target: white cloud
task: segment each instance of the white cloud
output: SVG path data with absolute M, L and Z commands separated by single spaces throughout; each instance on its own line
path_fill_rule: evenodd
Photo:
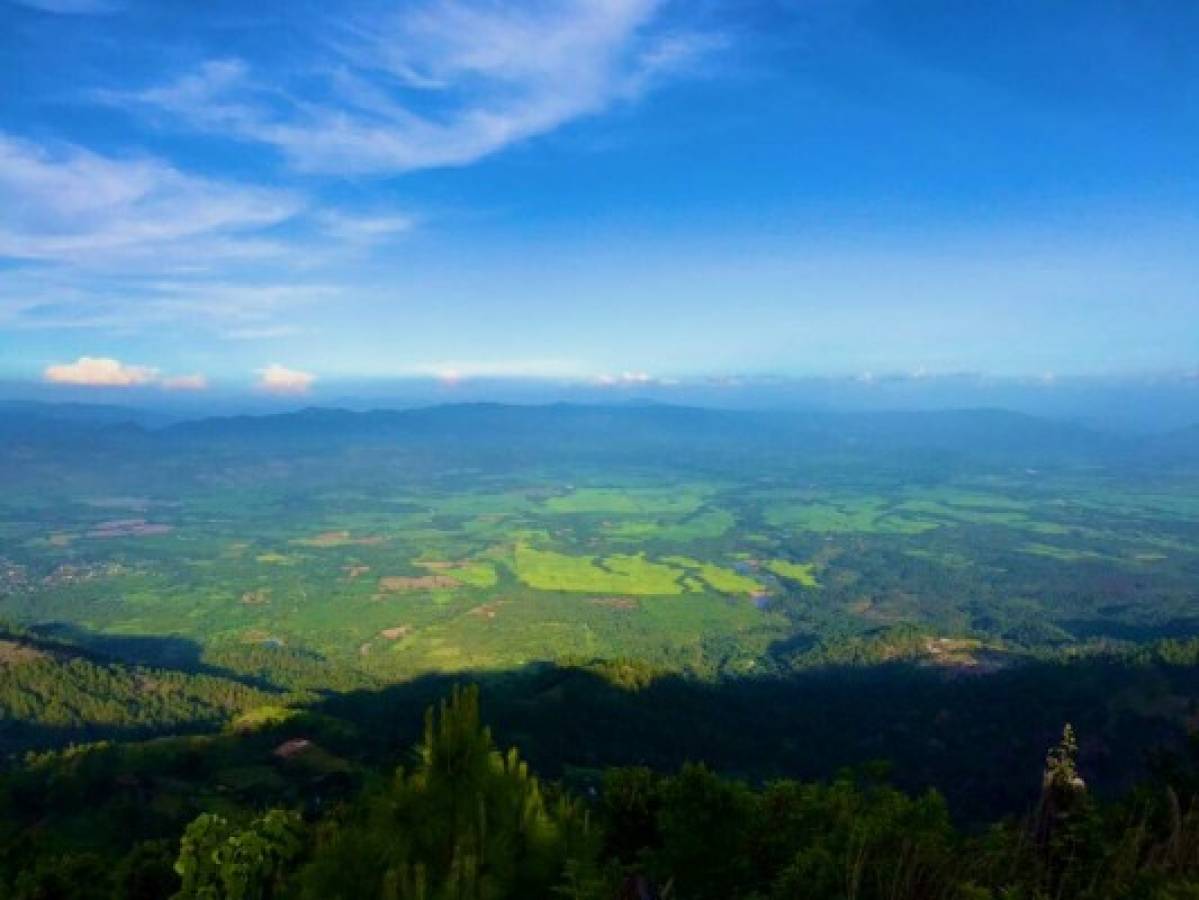
M 573 378 L 580 376 L 580 368 L 577 363 L 563 359 L 514 359 L 488 361 L 450 360 L 434 363 L 409 366 L 398 373 L 394 372 L 388 374 L 435 378 L 449 384 L 454 384 L 463 380 L 472 379 Z
M 160 383 L 161 387 L 167 390 L 196 391 L 208 389 L 208 380 L 202 373 L 191 374 L 174 376 L 163 378 Z
M 0 133 L 0 258 L 98 264 L 127 263 L 132 257 L 143 264 L 208 266 L 213 258 L 249 258 L 281 252 L 280 247 L 254 234 L 298 214 L 303 202 L 288 192 L 225 183 L 187 174 L 162 161 L 150 158 L 112 158 L 70 144 L 52 151 Z
M 302 394 L 308 391 L 316 379 L 315 375 L 301 371 L 290 369 L 278 364 L 272 364 L 255 372 L 259 377 L 257 384 L 259 389 L 278 394 Z
M 647 373 L 640 371 L 626 371 L 619 374 L 601 374 L 594 379 L 597 385 L 605 387 L 623 387 L 640 386 L 663 383 Z
M 45 380 L 53 383 L 77 385 L 115 387 L 130 387 L 148 384 L 154 381 L 157 376 L 157 370 L 146 366 L 127 365 L 113 358 L 82 356 L 72 363 L 47 366 L 44 372 Z
M 372 244 L 381 243 L 408 232 L 415 226 L 415 220 L 409 215 L 351 215 L 339 212 L 323 212 L 317 218 L 324 232 L 333 237 L 349 243 L 362 244 Z
M 330 303 L 343 292 L 334 285 L 315 283 L 240 283 L 224 280 L 157 280 L 144 285 L 147 295 L 140 303 L 142 314 L 160 321 L 189 321 L 215 331 L 222 336 L 233 339 L 282 336 L 299 333 L 302 329 L 295 321 L 280 321 L 281 316 L 294 316 L 298 309 Z
M 282 87 L 283 73 L 255 72 L 241 60 L 213 60 L 174 83 L 133 94 L 108 94 L 108 100 L 127 105 L 132 101 L 177 117 L 190 126 L 272 146 L 300 171 L 342 173 L 389 173 L 468 164 L 521 141 L 642 94 L 662 78 L 685 69 L 715 44 L 709 36 L 664 31 L 655 24 L 664 0 L 568 0 L 558 3 L 499 4 L 488 0 L 439 0 L 401 5 L 398 13 L 367 22 L 339 23 L 335 62 L 324 69 L 324 100 L 295 100 Z
M 196 391 L 206 389 L 208 385 L 207 377 L 199 373 L 170 376 L 161 376 L 158 369 L 148 366 L 127 364 L 113 358 L 83 356 L 71 363 L 49 365 L 44 371 L 44 379 L 49 383 L 102 387 L 134 387 L 155 385 L 166 390 Z

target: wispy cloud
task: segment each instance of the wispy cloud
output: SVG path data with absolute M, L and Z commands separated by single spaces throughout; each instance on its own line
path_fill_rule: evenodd
M 333 286 L 346 264 L 409 233 L 415 218 L 377 205 L 365 212 L 342 206 L 322 208 L 296 191 L 250 186 L 193 175 L 155 158 L 105 156 L 71 144 L 44 147 L 0 132 L 0 262 L 10 262 L 0 283 L 0 326 L 23 329 L 92 328 L 127 332 L 173 325 L 196 326 L 212 334 L 239 340 L 295 334 L 303 328 L 291 317 L 301 309 L 329 299 L 342 290 Z
M 528 138 L 639 96 L 710 49 L 710 40 L 664 22 L 663 0 L 576 0 L 497 3 L 492 0 L 370 4 L 373 13 L 298 15 L 295 27 L 308 30 L 304 50 L 280 69 L 267 54 L 211 60 L 185 75 L 144 90 L 87 90 L 87 97 L 168 122 L 277 148 L 296 171 L 339 174 L 383 174 L 467 164 Z M 175 327 L 194 329 L 197 335 L 234 341 L 275 340 L 308 331 L 337 305 L 355 303 L 345 273 L 402 241 L 420 223 L 417 216 L 374 195 L 367 201 L 340 193 L 328 182 L 276 171 L 267 182 L 249 183 L 254 166 L 232 169 L 194 155 L 188 165 L 140 152 L 103 151 L 67 142 L 39 143 L 0 129 L 0 262 L 8 265 L 0 282 L 0 327 L 16 330 L 94 329 L 114 337 Z M 60 12 L 102 12 L 121 0 L 26 0 L 31 5 Z M 437 372 L 505 376 L 468 364 L 439 366 Z M 361 283 L 374 270 L 355 269 Z
M 291 324 L 274 324 L 269 325 L 231 328 L 223 332 L 222 336 L 229 340 L 242 341 L 271 340 L 293 336 L 303 333 L 304 329 L 297 325 Z
M 595 384 L 601 387 L 630 387 L 666 385 L 674 384 L 674 380 L 657 378 L 644 371 L 626 371 L 618 374 L 600 374 L 593 379 Z
M 196 277 L 169 277 L 135 272 L 101 273 L 93 270 L 30 265 L 9 267 L 0 280 L 0 328 L 16 331 L 93 330 L 117 334 L 184 328 L 192 336 L 242 341 L 295 335 L 308 329 L 303 316 L 318 315 L 344 299 L 345 290 L 328 283 L 299 280 L 273 281 L 262 278 L 233 280 L 231 273 L 204 273 Z
M 658 21 L 664 0 L 571 0 L 561 3 L 509 4 L 475 0 L 405 4 L 397 14 L 338 26 L 330 63 L 320 71 L 324 89 L 304 92 L 302 101 L 287 92 L 282 73 L 257 71 L 238 59 L 213 60 L 172 83 L 133 93 L 108 93 L 109 99 L 124 104 L 135 102 L 193 127 L 275 147 L 298 171 L 334 173 L 390 173 L 469 164 L 509 146 L 643 94 L 662 79 L 685 70 L 717 43 L 711 36 L 665 29 Z
M 157 379 L 157 370 L 151 367 L 125 364 L 114 358 L 82 356 L 72 363 L 52 365 L 47 367 L 44 372 L 45 380 L 52 383 L 104 387 L 130 387 L 148 384 Z
M 271 247 L 245 238 L 295 216 L 303 202 L 290 192 L 231 184 L 183 173 L 167 163 L 150 158 L 116 159 L 69 144 L 52 151 L 0 133 L 0 257 L 75 263 L 111 263 L 115 260 L 211 261 L 213 257 L 248 256 L 270 251 Z
M 387 374 L 434 378 L 450 385 L 473 379 L 570 379 L 580 377 L 581 367 L 572 360 L 547 358 L 543 359 L 476 360 L 449 360 L 433 363 L 408 366 L 399 371 L 393 371 Z
M 189 321 L 225 337 L 244 339 L 252 337 L 275 337 L 285 334 L 294 334 L 301 330 L 295 321 L 283 320 L 301 309 L 329 302 L 341 294 L 341 289 L 329 284 L 300 282 L 262 283 L 202 279 L 198 280 L 157 280 L 146 284 L 147 295 L 140 303 L 142 314 L 162 320 Z
M 278 364 L 272 364 L 256 371 L 258 377 L 257 386 L 260 390 L 278 394 L 300 394 L 307 393 L 317 377 L 310 373 L 288 368 Z
M 336 239 L 350 244 L 371 245 L 386 242 L 409 232 L 415 226 L 415 218 L 405 215 L 354 215 L 332 210 L 321 212 L 317 217 L 317 221 L 324 233 Z

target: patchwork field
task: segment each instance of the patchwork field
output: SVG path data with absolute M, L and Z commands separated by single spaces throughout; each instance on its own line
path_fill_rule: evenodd
M 1190 477 L 1182 473 L 1132 474 L 1067 464 L 1042 471 L 1020 466 L 957 465 L 947 472 L 929 460 L 892 472 L 886 459 L 772 456 L 761 448 L 749 468 L 736 452 L 704 466 L 675 465 L 662 453 L 648 470 L 642 458 L 539 463 L 534 455 L 449 461 L 438 454 L 352 445 L 283 453 L 274 443 L 270 451 L 229 445 L 201 457 L 152 459 L 137 467 L 57 466 L 16 480 L 0 498 L 0 618 L 61 633 L 144 660 L 238 658 L 252 651 L 302 653 L 386 679 L 468 668 L 504 669 L 539 660 L 634 658 L 668 668 L 705 673 L 767 671 L 812 663 L 859 641 L 886 643 L 895 629 L 916 629 L 930 640 L 983 640 L 991 647 L 1036 649 L 1095 640 L 1135 640 L 1199 630 L 1194 588 L 1199 572 L 1199 507 Z

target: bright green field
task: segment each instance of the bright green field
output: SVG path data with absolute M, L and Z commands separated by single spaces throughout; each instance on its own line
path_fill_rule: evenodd
M 547 550 L 538 550 L 523 544 L 517 544 L 513 557 L 513 569 L 517 577 L 531 588 L 546 591 L 588 592 L 641 595 L 668 595 L 681 593 L 683 589 L 679 582 L 682 570 L 647 560 L 644 555 L 613 555 L 597 559 L 569 555 Z
M 820 586 L 815 574 L 815 565 L 810 563 L 806 564 L 800 564 L 782 560 L 773 560 L 766 564 L 768 570 L 781 578 L 789 580 L 808 588 L 816 588 Z

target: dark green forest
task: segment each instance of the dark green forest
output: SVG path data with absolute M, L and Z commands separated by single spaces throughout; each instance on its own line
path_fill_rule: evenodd
M 502 749 L 481 721 L 478 688 L 457 689 L 425 713 L 421 739 L 397 767 L 344 772 L 331 764 L 317 743 L 292 738 L 273 751 L 304 770 L 303 803 L 201 812 L 170 838 L 137 834 L 152 815 L 133 800 L 90 821 L 107 833 L 91 851 L 42 843 L 44 826 L 10 830 L 0 862 L 0 884 L 13 899 L 57 898 L 214 900 L 218 898 L 493 898 L 516 897 L 628 898 L 1186 898 L 1199 893 L 1199 773 L 1196 755 L 1162 759 L 1154 775 L 1115 801 L 1094 798 L 1078 759 L 1078 739 L 1068 723 L 1043 757 L 1032 786 L 1035 798 L 1021 815 L 961 828 L 936 790 L 907 793 L 889 785 L 882 765 L 845 769 L 826 781 L 775 779 L 756 784 L 718 774 L 702 763 L 688 763 L 667 774 L 642 766 L 612 767 L 600 771 L 598 786 L 581 795 L 538 778 L 516 748 Z M 27 772 L 2 784 L 7 823 L 37 811 L 43 818 L 79 805 L 108 778 L 139 792 L 138 782 L 177 768 L 193 775 L 217 749 L 182 745 L 135 748 L 138 776 L 120 770 L 131 763 L 97 748 L 31 759 Z

